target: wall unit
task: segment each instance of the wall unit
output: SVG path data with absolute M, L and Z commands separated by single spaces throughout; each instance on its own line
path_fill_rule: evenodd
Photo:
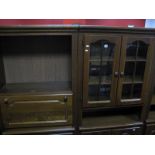
M 149 104 L 149 97 L 151 90 L 152 65 L 153 61 L 154 48 L 155 38 L 154 40 L 155 31 L 151 29 L 147 29 L 109 28 L 96 26 L 82 26 L 74 25 L 64 26 L 57 25 L 55 26 L 32 26 L 0 27 L 0 96 L 0 122 L 1 134 L 143 134 L 144 126 Z

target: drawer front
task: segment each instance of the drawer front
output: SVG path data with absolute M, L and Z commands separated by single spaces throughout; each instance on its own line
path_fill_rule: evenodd
M 155 135 L 155 124 L 147 124 L 146 126 L 146 130 L 145 134 L 148 135 Z
M 51 95 L 43 96 L 45 95 L 39 96 L 25 96 L 19 97 L 21 96 L 16 96 L 6 97 L 2 99 L 2 109 L 3 123 L 5 128 L 23 127 L 34 126 L 64 125 L 67 125 L 72 123 L 72 95 L 64 94 L 66 95 Z
M 142 133 L 142 128 L 140 127 L 133 127 L 131 128 L 124 128 L 116 129 L 112 129 L 112 135 L 141 135 Z

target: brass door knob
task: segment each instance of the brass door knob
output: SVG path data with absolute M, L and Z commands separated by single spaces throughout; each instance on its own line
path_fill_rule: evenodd
M 119 73 L 118 72 L 114 72 L 114 76 L 117 77 L 118 77 Z
M 124 76 L 124 72 L 120 72 L 120 77 L 123 77 Z
M 5 98 L 4 101 L 5 104 L 8 104 L 8 98 Z
M 68 99 L 67 96 L 64 96 L 64 102 L 67 102 Z

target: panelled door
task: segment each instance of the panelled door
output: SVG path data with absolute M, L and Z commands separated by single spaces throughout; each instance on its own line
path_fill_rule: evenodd
M 140 36 L 124 36 L 122 42 L 122 46 L 120 64 L 120 71 L 119 69 L 120 75 L 118 85 L 117 103 L 122 104 L 136 104 L 143 103 L 143 100 L 145 95 L 145 91 L 147 91 L 146 86 L 146 82 L 149 75 L 148 71 L 150 66 L 149 67 L 150 59 L 153 49 L 152 51 L 152 46 L 153 38 L 146 37 Z
M 120 52 L 121 38 L 120 36 L 110 35 L 85 35 L 84 54 L 84 62 L 83 83 L 83 100 L 84 106 L 100 106 L 106 105 L 110 106 L 114 104 L 116 95 L 117 84 L 118 76 L 119 62 Z

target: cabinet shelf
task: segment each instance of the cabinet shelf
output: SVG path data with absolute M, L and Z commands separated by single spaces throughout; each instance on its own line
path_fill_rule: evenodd
M 134 114 L 130 114 L 126 115 L 117 115 L 105 116 L 101 116 L 87 117 L 83 118 L 82 127 L 88 128 L 93 127 L 109 127 L 121 125 L 123 124 L 124 125 L 131 124 L 131 125 L 137 122 L 139 122 L 139 120 L 138 115 Z
M 134 58 L 136 57 L 128 57 L 127 55 L 126 60 L 126 62 L 146 62 L 146 59 L 144 58 L 138 57 Z
M 105 62 L 111 61 L 109 62 L 113 61 L 113 58 L 103 58 L 102 57 L 102 61 L 107 61 Z M 101 59 L 90 59 L 89 62 L 100 62 L 101 60 Z
M 0 90 L 0 93 L 29 93 L 43 92 L 62 93 L 71 92 L 71 82 L 65 82 L 56 81 L 52 82 L 48 82 L 34 83 L 17 83 L 7 84 L 3 86 Z
M 139 77 L 135 77 L 134 80 L 132 78 L 128 77 L 124 77 L 123 84 L 143 84 L 143 80 Z

